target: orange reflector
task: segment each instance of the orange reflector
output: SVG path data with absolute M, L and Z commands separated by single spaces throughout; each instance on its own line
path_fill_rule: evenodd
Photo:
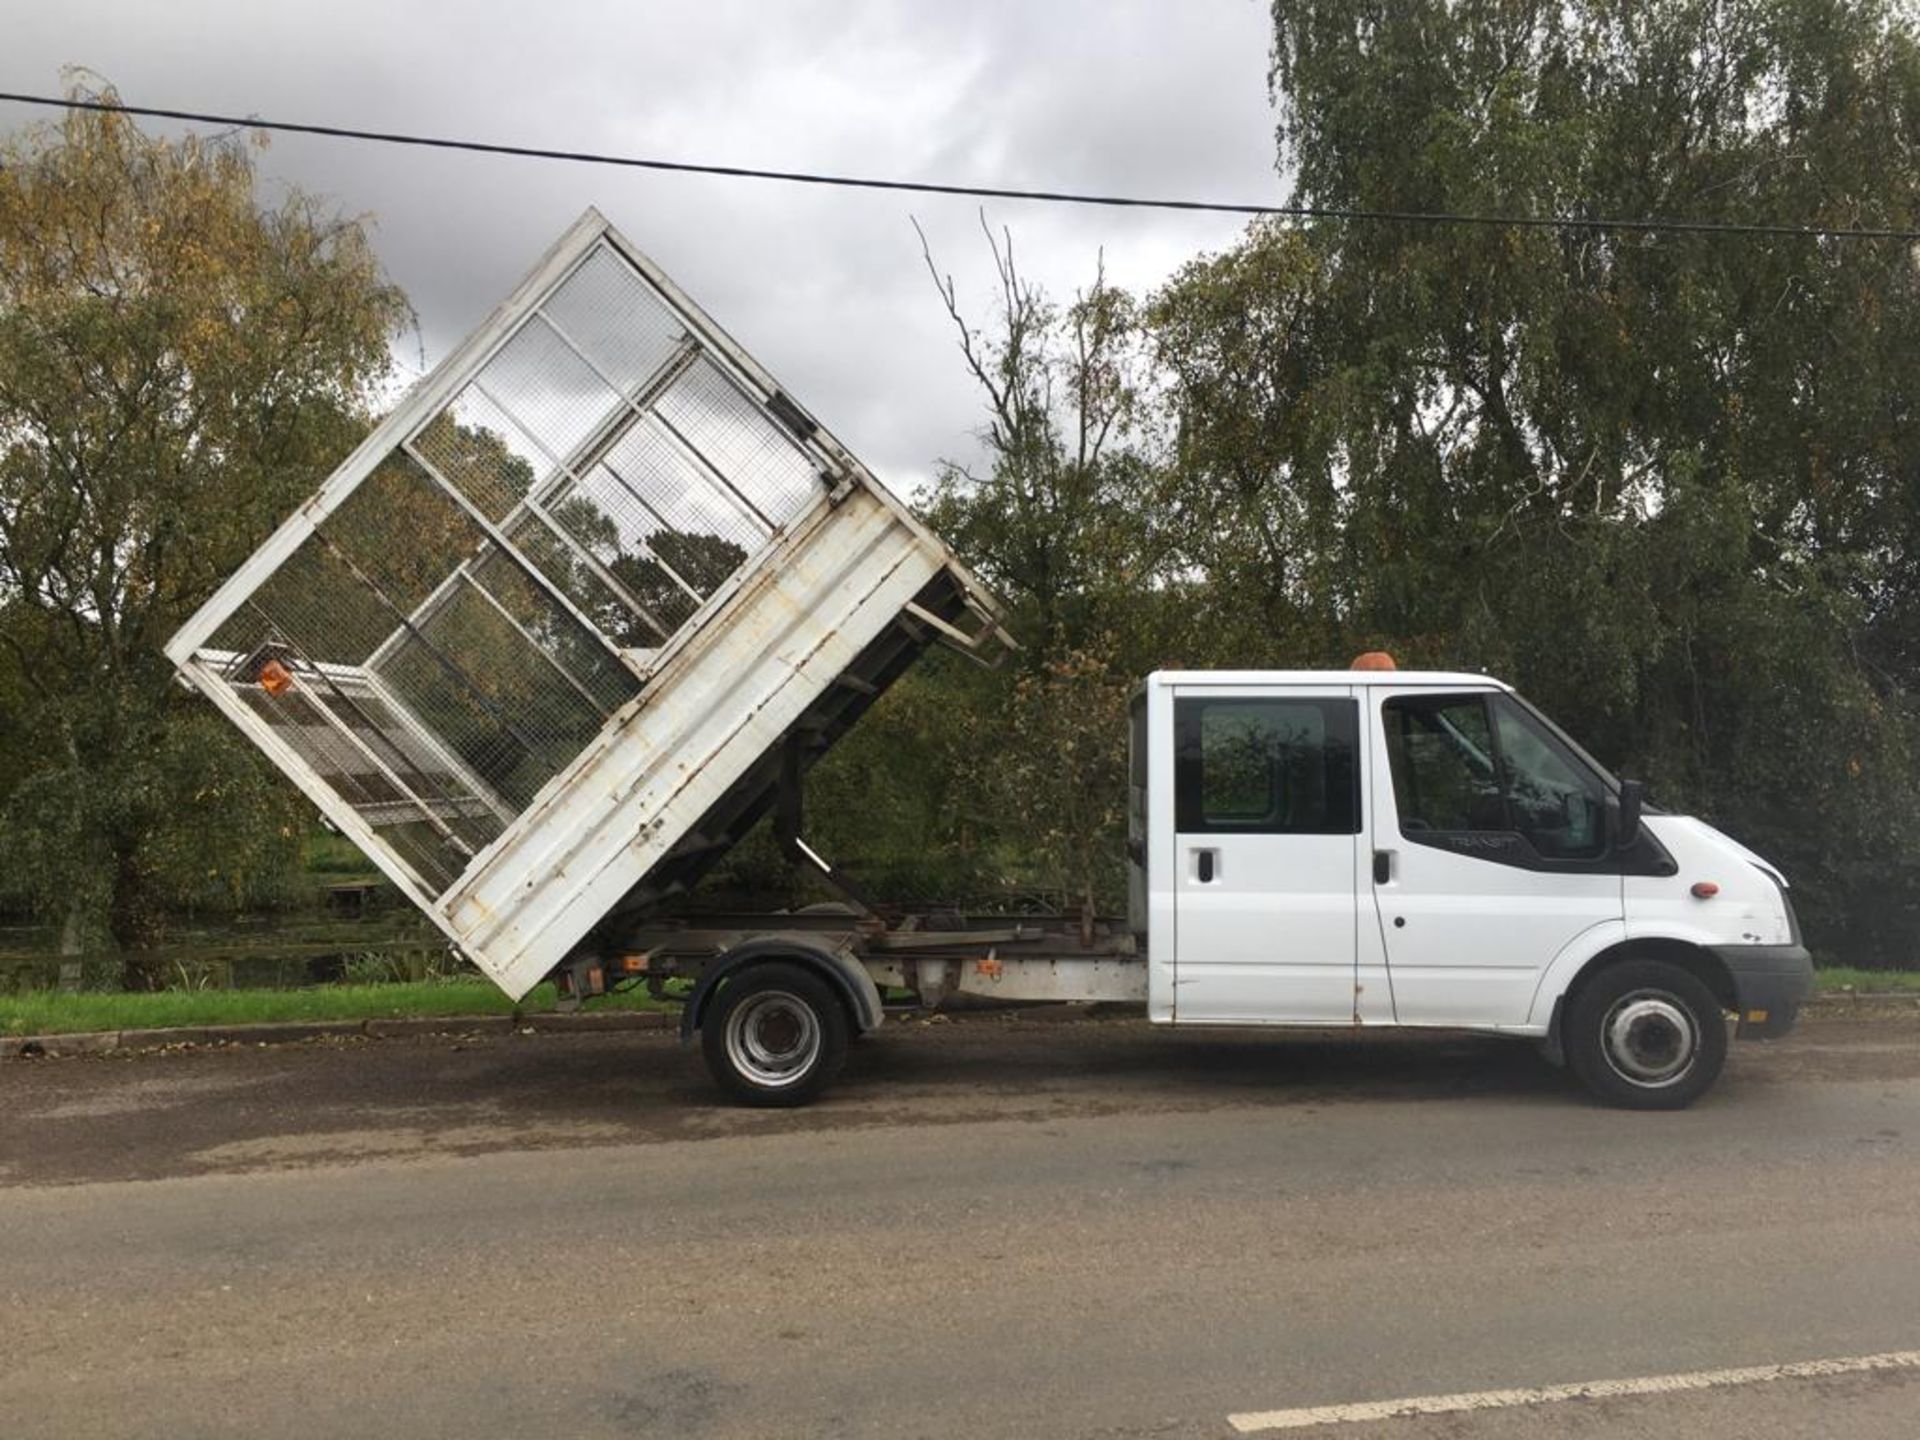
M 1769 1011 L 1764 1009 L 1752 1009 L 1746 1012 L 1746 1021 L 1751 1024 L 1765 1024 L 1769 1017 Z
M 624 955 L 620 961 L 621 971 L 626 974 L 645 973 L 648 968 L 649 958 L 646 953 Z
M 1360 654 L 1352 661 L 1350 669 L 1354 671 L 1396 671 L 1397 666 L 1392 656 L 1385 651 L 1371 651 Z
M 279 661 L 269 659 L 262 667 L 259 674 L 259 684 L 269 695 L 280 696 L 293 687 L 293 676 Z
M 1697 898 L 1706 899 L 1716 896 L 1719 892 L 1719 887 L 1716 882 L 1706 881 L 1701 881 L 1691 885 L 1691 894 Z

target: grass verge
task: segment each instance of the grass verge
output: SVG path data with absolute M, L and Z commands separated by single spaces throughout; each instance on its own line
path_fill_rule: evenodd
M 413 983 L 347 984 L 283 990 L 188 990 L 148 993 L 30 991 L 0 995 L 0 1034 L 19 1035 L 234 1024 L 488 1015 L 549 1013 L 556 1003 L 553 986 L 543 983 L 516 1006 L 489 982 L 476 978 Z M 642 992 L 610 996 L 592 1001 L 588 1010 L 653 1010 L 667 1008 Z
M 556 996 L 550 983 L 537 987 L 517 1007 L 488 981 L 466 978 L 412 983 L 346 984 L 282 990 L 184 990 L 145 994 L 102 992 L 67 993 L 45 990 L 0 995 L 0 1034 L 20 1035 L 234 1024 L 394 1018 L 548 1013 L 554 1009 Z M 1920 972 L 1878 971 L 1826 966 L 1815 973 L 1819 992 L 1920 993 Z M 591 1002 L 588 1010 L 655 1010 L 667 1008 L 640 991 L 605 997 Z
M 1920 994 L 1920 971 L 1902 971 L 1870 970 L 1851 967 L 1822 967 L 1816 970 L 1816 980 L 1819 993 L 1826 994 L 1850 989 L 1865 993 L 1906 993 Z

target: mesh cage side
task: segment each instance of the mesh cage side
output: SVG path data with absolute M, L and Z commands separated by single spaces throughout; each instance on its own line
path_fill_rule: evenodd
M 627 644 L 659 645 L 690 618 L 704 593 L 678 581 L 656 561 L 656 545 L 665 527 L 604 464 L 597 464 L 578 480 L 568 475 L 549 500 L 546 511 L 575 544 L 598 561 L 619 588 L 629 611 L 639 626 L 610 631 Z M 646 632 L 652 639 L 637 638 Z
M 701 604 L 822 496 L 824 490 L 809 454 L 723 371 L 644 276 L 604 241 L 538 304 L 447 406 L 413 434 L 408 447 L 505 535 L 513 547 L 614 644 L 642 651 L 657 649 L 693 619 Z
M 805 451 L 709 359 L 694 363 L 662 396 L 656 408 L 659 417 L 726 480 L 732 489 L 772 526 L 783 527 L 793 521 L 820 492 L 819 478 Z
M 595 739 L 610 714 L 637 693 L 639 681 L 570 613 L 409 458 L 396 454 L 372 473 L 258 589 L 214 641 L 234 658 L 223 678 L 394 850 L 429 893 L 439 894 L 542 787 Z
M 563 463 L 627 406 L 622 396 L 558 335 L 536 317 L 522 325 L 478 373 L 472 387 L 503 411 L 550 464 Z
M 227 658 L 218 671 L 221 682 L 314 772 L 315 776 L 368 822 L 427 893 L 437 894 L 457 877 L 471 853 L 486 845 L 503 827 L 502 818 L 471 787 L 413 719 L 382 694 L 363 669 L 312 659 L 260 605 L 251 602 L 224 625 L 213 642 Z
M 573 343 L 600 373 L 629 398 L 641 392 L 687 337 L 685 327 L 637 272 L 603 243 L 540 305 L 541 312 Z
M 509 544 L 563 594 L 592 626 L 621 646 L 655 649 L 677 626 L 680 619 L 666 620 L 620 587 L 617 569 L 599 570 L 622 555 L 620 522 L 593 499 L 569 493 L 570 479 L 558 493 L 548 484 L 539 499 L 534 498 L 535 478 L 546 467 L 538 449 L 500 406 L 470 386 L 409 441 L 409 448 L 431 471 L 433 478 L 453 488 L 487 520 L 502 530 Z
M 650 548 L 702 597 L 769 542 L 769 531 L 744 506 L 657 417 L 650 416 L 630 429 L 607 451 L 600 467 L 619 489 L 629 494 L 651 519 Z
M 635 591 L 618 555 L 604 569 L 620 588 L 616 591 L 581 553 L 598 559 L 607 547 L 586 544 L 581 532 L 598 526 L 582 525 L 580 517 L 562 504 L 552 515 L 551 521 L 528 513 L 510 519 L 504 531 L 512 547 L 565 595 L 595 629 L 619 646 L 641 650 L 656 649 L 678 626 L 681 617 L 664 613 L 644 593 Z M 567 540 L 555 533 L 556 529 L 566 533 Z
M 525 808 L 540 788 L 595 737 L 605 717 L 562 681 L 537 648 L 527 644 L 509 620 L 470 587 L 450 593 L 433 615 L 412 629 L 379 662 L 377 670 L 383 682 L 460 760 L 517 811 Z
M 409 407 L 406 436 L 235 609 L 198 656 L 368 827 L 430 896 L 444 893 L 639 692 L 654 655 L 699 621 L 704 606 L 827 496 L 812 450 L 772 417 L 730 352 L 610 235 L 591 235 L 554 284 L 505 322 L 500 342 L 452 379 L 454 398 L 429 417 Z
M 351 686 L 340 683 L 275 697 L 256 685 L 238 686 L 242 699 L 312 766 L 323 782 L 351 804 L 431 892 L 437 893 L 457 878 L 467 852 L 480 849 L 500 832 L 500 821 L 485 805 L 464 794 L 462 785 L 420 744 L 408 742 L 406 724 L 370 693 L 353 695 Z M 398 784 L 374 760 L 382 755 L 400 779 Z M 354 734 L 351 739 L 343 737 L 334 721 L 345 721 Z M 450 844 L 441 826 L 451 830 L 466 850 Z
M 489 521 L 497 525 L 524 500 L 546 464 L 538 449 L 522 435 L 502 407 L 469 385 L 412 439 L 411 447 L 442 482 L 453 487 Z

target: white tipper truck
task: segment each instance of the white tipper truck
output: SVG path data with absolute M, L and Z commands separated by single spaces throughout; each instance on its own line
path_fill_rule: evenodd
M 1609 1102 L 1647 1109 L 1687 1105 L 1719 1075 L 1730 1034 L 1783 1034 L 1811 986 L 1811 966 L 1779 871 L 1699 820 L 1656 813 L 1508 687 L 1483 675 L 1399 672 L 1376 656 L 1347 671 L 1153 673 L 1131 711 L 1129 916 L 1112 920 L 911 913 L 869 902 L 799 834 L 804 771 L 932 644 L 991 663 L 1011 647 L 998 606 L 948 548 L 626 238 L 589 210 L 480 329 L 432 371 L 168 643 L 181 678 L 218 707 L 503 991 L 517 999 L 549 977 L 576 1000 L 629 984 L 693 981 L 682 1016 L 721 1088 L 748 1104 L 796 1105 L 819 1095 L 894 988 L 932 1007 L 952 997 L 1133 1003 L 1167 1026 L 1442 1027 L 1529 1038 Z M 787 852 L 839 886 L 849 903 L 796 914 L 702 916 L 670 903 L 769 812 Z

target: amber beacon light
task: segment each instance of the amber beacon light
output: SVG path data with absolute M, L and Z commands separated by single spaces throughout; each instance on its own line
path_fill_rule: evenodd
M 277 660 L 268 660 L 260 669 L 258 680 L 261 686 L 269 695 L 277 697 L 291 689 L 294 683 L 292 674 Z
M 1392 656 L 1385 651 L 1369 651 L 1359 655 L 1352 661 L 1350 669 L 1354 671 L 1395 671 L 1397 666 Z

